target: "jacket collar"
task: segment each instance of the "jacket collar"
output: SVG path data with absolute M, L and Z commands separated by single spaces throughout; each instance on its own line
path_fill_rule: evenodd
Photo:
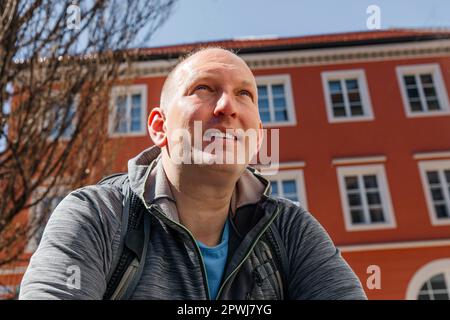
M 179 222 L 177 209 L 175 200 L 171 191 L 168 180 L 161 161 L 162 156 L 161 149 L 156 146 L 152 146 L 128 161 L 128 171 L 131 189 L 142 199 L 149 205 L 155 203 L 159 205 L 167 216 L 174 221 Z M 230 205 L 231 209 L 231 214 L 234 215 L 239 208 L 250 204 L 254 204 L 261 200 L 262 197 L 268 197 L 270 193 L 270 184 L 268 180 L 261 176 L 257 170 L 251 167 L 248 167 L 237 182 L 233 192 Z

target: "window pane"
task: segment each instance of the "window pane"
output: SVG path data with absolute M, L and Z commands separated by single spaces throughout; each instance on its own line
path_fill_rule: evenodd
M 265 110 L 266 108 L 268 111 L 269 107 L 269 102 L 267 98 L 261 98 L 261 96 L 258 100 L 258 105 L 259 109 Z
M 364 184 L 365 188 L 376 188 L 378 187 L 377 180 L 375 175 L 365 175 L 363 176 Z
M 444 274 L 441 273 L 432 277 L 430 280 L 431 288 L 434 290 L 447 289 L 445 281 Z
M 447 183 L 449 183 L 450 185 L 450 170 L 445 170 L 444 173 Z
M 266 97 L 267 95 L 267 86 L 257 86 L 258 94 L 259 97 Z
M 428 290 L 427 283 L 428 282 L 425 282 L 420 290 L 423 291 L 427 291 Z
M 428 109 L 431 110 L 440 110 L 440 106 L 438 101 L 436 100 L 429 100 L 427 101 Z
M 331 99 L 333 104 L 339 103 L 343 104 L 344 101 L 342 93 L 335 93 L 331 95 Z
M 342 90 L 340 81 L 328 81 L 329 89 L 331 94 L 335 93 L 339 93 L 343 91 Z
M 348 199 L 350 207 L 351 206 L 360 206 L 361 204 L 361 198 L 359 194 L 358 193 L 356 194 L 348 194 Z
M 126 118 L 126 96 L 118 96 L 116 99 L 116 112 L 115 127 L 115 131 L 118 132 L 125 132 L 127 131 Z
M 138 108 L 140 109 L 142 107 L 141 94 L 133 94 L 131 98 L 132 108 Z
M 351 215 L 352 223 L 355 224 L 364 223 L 363 214 L 362 210 L 351 210 Z
M 434 88 L 435 87 L 425 87 L 424 89 L 424 93 L 426 97 L 436 97 L 436 92 Z
M 345 107 L 333 107 L 333 113 L 335 117 L 345 117 L 346 115 Z
M 359 102 L 361 101 L 360 97 L 359 92 L 352 92 L 348 94 L 349 101 L 352 102 Z
M 421 74 L 420 77 L 422 84 L 433 84 L 432 75 L 430 74 Z
M 416 85 L 416 83 L 414 75 L 405 75 L 404 77 L 404 81 L 406 85 Z
M 367 201 L 369 205 L 380 204 L 381 204 L 381 200 L 380 195 L 378 192 L 369 192 L 365 195 L 367 196 Z
M 422 105 L 420 101 L 410 101 L 411 111 L 414 112 L 418 112 L 423 111 Z
M 264 112 L 260 110 L 260 117 L 262 122 L 270 122 L 270 113 L 268 112 Z
M 444 197 L 441 188 L 431 188 L 432 198 L 435 201 L 444 200 Z
M 417 98 L 419 97 L 419 93 L 417 88 L 409 88 L 408 90 L 407 88 L 407 93 L 409 98 L 411 99 L 412 98 Z
M 275 111 L 275 121 L 284 121 L 288 120 L 287 113 L 286 111 Z
M 434 299 L 437 300 L 449 300 L 449 297 L 447 293 L 440 293 L 438 294 L 434 293 Z
M 346 82 L 346 86 L 348 91 L 353 90 L 357 90 L 358 88 L 358 84 L 356 79 L 349 79 L 344 82 Z
M 447 218 L 449 216 L 447 208 L 448 207 L 444 204 L 438 204 L 440 205 L 435 205 L 436 214 L 438 218 Z
M 439 184 L 440 182 L 439 178 L 438 173 L 437 171 L 429 171 L 425 174 L 427 174 L 428 183 L 431 184 Z
M 278 195 L 279 194 L 278 191 L 278 186 L 277 181 L 272 181 L 270 182 L 272 190 L 272 194 Z
M 357 176 L 347 176 L 349 177 L 345 177 L 345 182 L 347 190 L 353 190 L 358 189 L 358 181 Z
M 274 98 L 274 108 L 278 109 L 283 108 L 287 107 L 286 106 L 286 102 L 284 98 L 282 97 L 280 98 Z
M 296 183 L 295 180 L 286 180 L 282 182 L 283 189 L 283 193 L 297 193 Z
M 138 121 L 132 121 L 131 124 L 131 128 L 130 128 L 132 132 L 139 132 L 141 129 L 141 122 L 140 120 Z
M 350 109 L 351 109 L 351 112 L 352 116 L 358 116 L 363 115 L 363 111 L 362 106 L 361 104 L 356 104 L 358 105 L 352 105 Z
M 137 120 L 139 120 L 141 116 L 141 109 L 139 108 L 132 108 L 131 111 L 131 118 Z
M 371 209 L 369 210 L 372 223 L 373 222 L 383 222 L 385 221 L 382 209 L 380 208 L 376 208 L 378 209 Z
M 272 85 L 272 95 L 277 96 L 284 96 L 284 85 Z

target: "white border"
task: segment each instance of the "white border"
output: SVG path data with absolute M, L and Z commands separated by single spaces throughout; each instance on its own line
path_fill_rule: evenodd
M 337 168 L 337 176 L 339 187 L 342 209 L 346 231 L 362 231 L 369 230 L 392 229 L 397 227 L 388 184 L 384 168 L 380 163 L 376 165 L 356 166 L 345 166 Z M 347 197 L 344 177 L 350 175 L 360 175 L 362 174 L 376 174 L 378 183 L 380 195 L 386 222 L 384 223 L 379 223 L 355 225 L 351 223 L 351 217 Z
M 297 192 L 297 196 L 299 200 L 300 205 L 307 210 L 308 210 L 307 200 L 305 187 L 304 176 L 303 170 L 299 169 L 294 170 L 284 170 L 280 171 L 276 174 L 272 175 L 264 175 L 268 173 L 262 169 L 261 173 L 267 180 L 272 181 L 288 180 L 292 180 L 292 179 L 296 181 Z
M 323 93 L 326 105 L 327 114 L 329 123 L 355 122 L 364 121 L 370 121 L 375 119 L 373 112 L 371 101 L 364 69 L 353 69 L 349 70 L 325 71 L 321 73 Z M 328 83 L 329 80 L 344 80 L 349 78 L 353 79 L 356 78 L 357 80 L 363 111 L 365 115 L 361 116 L 348 116 L 340 118 L 333 117 L 332 105 Z M 346 90 L 344 86 L 343 90 L 344 102 L 346 106 L 348 105 Z
M 374 251 L 385 250 L 408 249 L 412 249 L 432 247 L 450 246 L 450 239 L 441 239 L 439 240 L 413 241 L 401 242 L 376 243 L 370 244 L 355 245 L 351 245 L 337 246 L 341 252 L 357 252 Z
M 285 90 L 286 108 L 288 117 L 288 121 L 279 121 L 263 122 L 263 127 L 268 127 L 266 128 L 275 127 L 296 126 L 297 122 L 294 102 L 292 90 L 292 86 L 291 79 L 289 74 L 276 74 L 278 75 L 256 76 L 255 77 L 257 85 L 264 85 L 283 84 Z M 269 98 L 269 109 L 272 114 L 273 111 L 273 102 Z
M 430 160 L 428 161 L 421 161 L 418 163 L 420 175 L 422 183 L 422 186 L 426 201 L 429 215 L 430 219 L 431 225 L 436 226 L 446 225 L 450 225 L 450 217 L 443 219 L 438 219 L 435 211 L 431 193 L 429 189 L 428 181 L 426 175 L 426 170 L 435 170 L 450 169 L 450 160 Z M 450 199 L 447 199 L 447 203 L 450 204 Z M 446 193 L 444 193 L 445 198 Z
M 336 165 L 351 164 L 360 163 L 381 162 L 385 162 L 387 158 L 386 156 L 370 156 L 368 157 L 356 157 L 342 158 L 338 158 L 332 159 L 332 165 Z
M 422 152 L 414 153 L 413 158 L 413 159 L 418 160 L 426 159 L 439 158 L 450 158 L 450 151 L 438 151 L 434 152 Z
M 110 114 L 108 128 L 108 133 L 110 137 L 121 137 L 144 136 L 147 134 L 147 128 L 146 123 L 148 110 L 147 101 L 147 85 L 143 84 L 135 84 L 131 85 L 119 86 L 114 86 L 111 91 L 111 95 L 109 103 L 110 110 Z M 140 93 L 141 95 L 142 106 L 141 107 L 141 131 L 137 132 L 133 132 L 119 133 L 114 132 L 114 121 L 116 113 L 115 102 L 116 97 L 120 94 L 127 94 L 127 100 L 129 95 L 134 93 Z M 129 111 L 129 107 L 127 102 L 127 114 Z
M 449 279 L 448 279 L 450 271 L 450 259 L 440 259 L 431 262 L 425 265 L 416 272 L 410 281 L 407 288 L 406 293 L 406 300 L 417 300 L 420 290 L 424 283 L 432 277 L 440 273 L 446 274 L 447 279 L 447 284 L 449 283 Z
M 428 117 L 450 115 L 450 111 L 446 87 L 441 72 L 440 67 L 438 63 L 434 63 L 430 64 L 402 65 L 396 67 L 397 79 L 401 94 L 406 118 Z M 427 72 L 432 74 L 438 100 L 442 110 L 438 111 L 411 112 L 409 102 L 405 86 L 403 80 L 403 75 L 411 73 L 415 74 Z

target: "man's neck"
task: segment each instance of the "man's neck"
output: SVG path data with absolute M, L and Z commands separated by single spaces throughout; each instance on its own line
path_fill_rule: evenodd
M 194 165 L 173 165 L 169 159 L 163 157 L 163 165 L 173 195 L 176 201 L 180 223 L 190 230 L 195 239 L 210 247 L 219 244 L 222 231 L 229 212 L 231 199 L 235 186 L 240 174 L 221 171 L 216 172 L 207 167 L 202 167 Z

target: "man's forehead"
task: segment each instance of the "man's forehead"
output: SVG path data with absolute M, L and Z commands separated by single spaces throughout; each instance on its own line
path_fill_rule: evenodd
M 244 82 L 254 83 L 254 75 L 242 59 L 232 53 L 225 50 L 221 50 L 218 52 L 213 52 L 217 49 L 213 49 L 211 53 L 209 50 L 195 54 L 182 63 L 178 71 L 179 74 L 183 80 L 201 77 L 216 77 L 222 73 L 239 73 L 243 83 Z

